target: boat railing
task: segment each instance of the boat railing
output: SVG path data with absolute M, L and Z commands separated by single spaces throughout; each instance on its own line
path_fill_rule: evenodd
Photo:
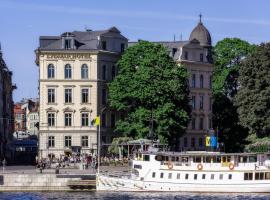
M 112 172 L 107 171 L 103 172 L 101 174 L 109 177 L 124 178 L 124 177 L 129 178 L 131 177 L 131 174 L 127 171 L 116 171 Z

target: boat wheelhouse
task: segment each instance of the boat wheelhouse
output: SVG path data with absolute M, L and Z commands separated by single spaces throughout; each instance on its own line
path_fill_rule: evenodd
M 201 192 L 270 192 L 270 153 L 263 153 L 259 154 L 249 153 L 233 153 L 229 154 L 217 152 L 186 152 L 182 153 L 170 152 L 139 152 L 134 155 L 132 166 L 132 173 L 128 175 L 115 176 L 108 174 L 102 174 L 98 175 L 98 181 L 97 190 L 140 191 L 178 191 Z

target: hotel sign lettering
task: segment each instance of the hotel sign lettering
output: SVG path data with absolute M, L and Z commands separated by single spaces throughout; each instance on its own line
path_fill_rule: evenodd
M 83 53 L 77 54 L 64 54 L 58 53 L 56 54 L 47 54 L 47 59 L 68 59 L 72 60 L 77 59 L 86 59 L 91 60 L 91 54 L 81 54 Z

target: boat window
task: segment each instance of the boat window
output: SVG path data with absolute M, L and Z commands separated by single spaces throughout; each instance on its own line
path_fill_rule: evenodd
M 206 178 L 206 174 L 202 174 L 202 179 L 205 179 Z
M 264 178 L 264 173 L 262 172 L 258 173 L 255 173 L 255 180 L 263 180 Z
M 164 173 L 160 173 L 160 178 L 163 178 L 164 177 Z
M 253 180 L 253 173 L 244 173 L 244 180 Z
M 176 157 L 176 161 L 179 162 L 179 157 Z
M 205 163 L 211 163 L 211 156 L 206 156 L 205 159 Z
M 146 161 L 150 161 L 150 156 L 148 155 L 143 155 L 143 160 Z
M 249 162 L 257 162 L 257 157 L 255 156 L 250 156 L 249 158 Z
M 220 163 L 221 161 L 221 157 L 220 156 L 216 156 L 214 157 L 213 158 L 213 163 Z
M 156 157 L 155 155 L 155 160 L 158 161 L 162 161 L 162 156 L 161 155 L 157 155 Z
M 201 163 L 201 156 L 196 156 L 192 159 L 194 159 L 193 162 L 197 163 Z
M 143 166 L 139 165 L 134 164 L 134 169 L 142 169 L 142 167 Z
M 214 174 L 211 174 L 211 179 L 214 179 Z
M 247 156 L 240 156 L 239 158 L 239 162 L 242 163 L 246 163 L 247 161 Z
M 175 157 L 171 157 L 171 161 L 175 162 L 173 161 L 175 161 Z
M 183 157 L 181 158 L 182 162 L 188 162 L 188 157 Z
M 197 176 L 199 175 L 195 174 L 194 175 L 194 180 L 197 180 Z
M 172 173 L 169 173 L 168 176 L 169 179 L 173 178 L 172 177 Z
M 188 179 L 189 175 L 190 174 L 185 174 L 185 179 Z
M 152 178 L 155 178 L 156 173 L 154 171 L 152 174 Z
M 265 179 L 270 180 L 270 172 L 266 172 L 265 175 Z
M 220 180 L 223 180 L 223 174 L 220 174 L 219 177 Z
M 180 173 L 177 173 L 177 179 L 180 179 Z
M 229 174 L 228 177 L 229 180 L 233 179 L 232 178 L 232 174 Z

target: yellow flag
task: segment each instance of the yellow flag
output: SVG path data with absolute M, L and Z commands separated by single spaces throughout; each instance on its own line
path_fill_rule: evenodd
M 100 118 L 101 117 L 97 116 L 94 121 L 94 126 L 96 126 L 100 125 Z
M 206 146 L 210 146 L 211 144 L 211 137 L 207 136 L 206 139 Z

